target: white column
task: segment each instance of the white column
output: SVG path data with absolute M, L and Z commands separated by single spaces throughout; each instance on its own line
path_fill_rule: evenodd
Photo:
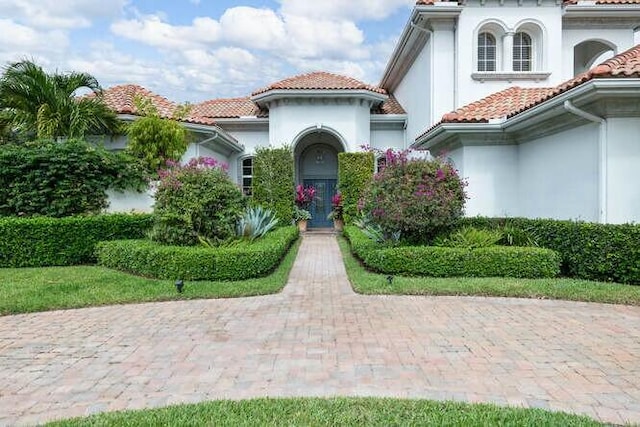
M 434 19 L 430 21 L 432 32 L 432 45 L 431 80 L 431 115 L 430 122 L 435 123 L 439 121 L 443 115 L 456 109 L 455 101 L 456 97 L 457 60 L 458 52 L 456 51 L 455 34 L 455 19 Z
M 502 39 L 502 69 L 497 71 L 513 71 L 513 48 L 514 32 L 510 31 L 505 34 Z

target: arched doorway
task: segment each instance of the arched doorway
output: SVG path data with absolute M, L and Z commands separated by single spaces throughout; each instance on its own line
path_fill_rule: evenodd
M 313 186 L 316 190 L 316 196 L 310 208 L 312 218 L 309 224 L 309 228 L 324 228 L 332 226 L 332 222 L 326 218 L 332 210 L 331 199 L 337 193 L 338 175 L 338 153 L 343 152 L 344 148 L 339 137 L 325 130 L 320 129 L 307 133 L 298 139 L 294 152 L 296 163 L 296 182 L 305 186 Z

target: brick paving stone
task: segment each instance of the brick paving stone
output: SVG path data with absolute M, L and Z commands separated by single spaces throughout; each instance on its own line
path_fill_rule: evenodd
M 0 425 L 28 425 L 56 419 L 107 411 L 151 407 L 218 399 L 305 396 L 376 396 L 459 400 L 577 412 L 611 423 L 640 423 L 640 307 L 542 300 L 467 297 L 361 296 L 351 291 L 335 236 L 306 234 L 284 291 L 277 295 L 250 298 L 171 302 L 92 308 L 0 317 Z

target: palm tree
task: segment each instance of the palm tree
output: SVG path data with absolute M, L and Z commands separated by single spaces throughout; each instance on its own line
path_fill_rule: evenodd
M 121 124 L 115 114 L 102 100 L 102 90 L 97 80 L 89 74 L 73 72 L 66 74 L 48 74 L 41 67 L 30 61 L 25 60 L 8 65 L 0 78 L 0 123 L 9 123 L 12 129 L 20 135 L 41 138 L 56 138 L 60 137 L 79 138 L 89 135 L 117 134 Z M 90 95 L 78 97 L 77 91 L 82 88 L 90 89 Z

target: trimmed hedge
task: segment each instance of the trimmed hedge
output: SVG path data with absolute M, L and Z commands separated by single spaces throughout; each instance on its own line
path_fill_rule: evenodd
M 253 166 L 252 199 L 254 204 L 272 210 L 279 219 L 281 224 L 289 224 L 293 218 L 294 208 L 294 161 L 293 152 L 290 147 L 274 148 L 265 147 L 256 149 L 256 154 L 253 160 Z
M 598 281 L 612 281 L 629 284 L 640 285 L 640 225 L 626 224 L 620 225 L 551 220 L 547 219 L 503 218 L 489 218 L 478 217 L 462 219 L 462 224 L 487 228 L 502 228 L 506 225 L 526 231 L 533 236 L 539 246 L 554 250 L 560 254 L 562 260 L 561 273 L 565 276 Z
M 101 241 L 117 239 L 143 238 L 153 222 L 150 214 L 114 214 L 110 215 L 83 216 L 60 218 L 41 217 L 25 218 L 0 218 L 0 268 L 64 266 L 95 263 L 94 251 L 96 244 Z
M 350 241 L 354 253 L 370 268 L 380 273 L 438 277 L 498 277 L 537 278 L 556 277 L 560 271 L 560 256 L 555 252 L 545 248 L 495 246 L 475 249 L 422 246 L 407 246 L 391 248 L 384 248 L 368 239 L 361 231 L 354 227 L 347 227 L 346 235 Z
M 287 226 L 266 234 L 263 238 L 252 243 L 244 241 L 234 246 L 213 248 L 203 247 L 186 247 L 161 245 L 149 240 L 126 240 L 103 242 L 98 245 L 96 251 L 99 264 L 107 267 L 146 277 L 162 279 L 203 280 L 241 280 L 263 276 L 274 270 L 298 236 L 298 227 Z
M 349 222 L 358 216 L 358 205 L 359 199 L 363 196 L 366 186 L 373 180 L 375 162 L 375 158 L 373 152 L 358 152 L 356 153 L 339 153 L 338 156 L 339 169 L 338 186 L 340 192 L 343 196 L 343 213 L 345 222 Z

